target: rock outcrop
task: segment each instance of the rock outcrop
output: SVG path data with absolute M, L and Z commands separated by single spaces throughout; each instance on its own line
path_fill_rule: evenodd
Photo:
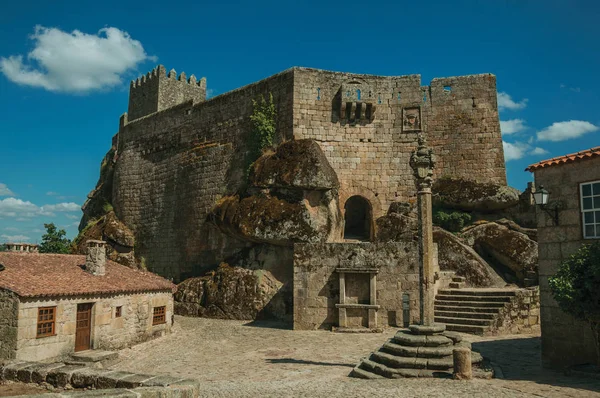
M 90 220 L 86 226 L 73 241 L 73 246 L 72 251 L 77 254 L 87 254 L 86 244 L 87 240 L 103 240 L 107 242 L 107 256 L 111 260 L 126 266 L 134 268 L 139 268 L 140 264 L 136 261 L 134 249 L 135 242 L 133 233 L 128 227 L 119 220 L 113 211 L 110 211 L 98 219 Z
M 408 203 L 395 202 L 390 205 L 387 215 L 380 217 L 375 221 L 376 227 L 375 240 L 379 242 L 384 242 L 410 240 L 418 240 L 418 220 L 412 212 L 412 206 Z
M 89 193 L 86 201 L 82 207 L 83 215 L 79 225 L 79 231 L 82 231 L 91 220 L 96 220 L 105 215 L 108 211 L 112 210 L 112 195 L 114 168 L 114 160 L 116 156 L 116 147 L 113 145 L 102 160 L 100 170 L 100 175 L 96 187 Z
M 433 234 L 434 242 L 438 244 L 438 260 L 441 271 L 455 271 L 457 276 L 464 276 L 469 287 L 502 287 L 507 284 L 484 259 L 472 248 L 466 244 L 457 236 L 439 227 L 434 227 Z
M 440 207 L 457 209 L 467 211 L 492 212 L 509 208 L 518 204 L 520 192 L 513 188 L 507 186 L 492 184 L 488 183 L 484 184 L 464 179 L 442 178 L 435 181 L 432 188 L 434 205 Z
M 527 286 L 533 285 L 537 284 L 538 256 L 538 243 L 531 239 L 525 234 L 511 229 L 506 226 L 491 222 L 485 222 L 465 229 L 461 234 L 466 241 L 480 254 L 484 257 L 510 270 L 515 276 L 518 282 Z
M 201 316 L 210 318 L 227 319 L 252 320 L 265 317 L 273 317 L 284 320 L 286 315 L 292 312 L 287 308 L 292 304 L 285 301 L 286 294 L 282 290 L 283 284 L 276 279 L 269 271 L 261 270 L 252 270 L 231 266 L 223 262 L 217 269 L 202 277 L 188 279 L 178 285 L 175 295 L 175 314 L 190 316 Z
M 238 195 L 228 196 L 221 199 L 212 211 L 209 218 L 222 232 L 245 241 L 285 246 L 290 246 L 297 242 L 312 243 L 338 240 L 341 236 L 342 216 L 339 209 L 337 192 L 339 182 L 335 173 L 322 152 L 318 144 L 311 140 L 297 140 L 281 144 L 274 153 L 265 154 L 254 163 L 250 173 L 250 181 L 253 185 L 249 188 L 245 197 Z
M 337 175 L 317 143 L 312 140 L 305 139 L 285 142 L 278 146 L 275 153 L 261 156 L 253 165 L 249 179 L 253 186 L 264 188 L 294 188 L 302 190 L 329 190 L 339 188 L 339 181 Z

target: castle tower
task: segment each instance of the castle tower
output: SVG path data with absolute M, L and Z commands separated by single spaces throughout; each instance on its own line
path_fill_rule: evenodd
M 127 120 L 131 121 L 185 102 L 191 100 L 195 102 L 201 102 L 206 100 L 206 79 L 202 78 L 198 81 L 193 74 L 187 79 L 186 74 L 182 72 L 177 79 L 175 70 L 171 70 L 167 75 L 164 65 L 159 65 L 150 72 L 134 81 L 131 82 L 129 100 Z

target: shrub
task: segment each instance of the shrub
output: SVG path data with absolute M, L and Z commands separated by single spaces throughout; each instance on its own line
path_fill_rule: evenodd
M 466 225 L 471 221 L 471 214 L 459 211 L 440 209 L 434 209 L 433 214 L 433 223 L 451 232 L 458 232 Z

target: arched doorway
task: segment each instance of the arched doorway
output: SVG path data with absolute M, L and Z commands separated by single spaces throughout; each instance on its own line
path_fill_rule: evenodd
M 367 241 L 371 239 L 372 210 L 371 205 L 368 200 L 361 196 L 356 195 L 349 198 L 346 202 L 344 207 L 345 211 L 345 216 L 344 239 L 353 239 Z

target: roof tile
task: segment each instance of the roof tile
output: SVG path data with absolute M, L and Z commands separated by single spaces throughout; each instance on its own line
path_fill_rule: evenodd
M 106 273 L 102 276 L 96 276 L 87 272 L 82 268 L 85 264 L 85 255 L 47 254 L 0 252 L 0 264 L 4 265 L 4 270 L 0 271 L 0 287 L 12 291 L 22 297 L 59 296 L 66 296 L 113 293 L 133 293 L 147 291 L 162 291 L 169 290 L 174 291 L 175 285 L 171 282 L 155 274 L 130 268 L 108 260 L 106 262 Z
M 569 154 L 542 161 L 528 166 L 525 170 L 532 172 L 538 169 L 561 164 L 568 163 L 581 160 L 591 158 L 600 155 L 600 146 L 589 149 L 571 154 Z

